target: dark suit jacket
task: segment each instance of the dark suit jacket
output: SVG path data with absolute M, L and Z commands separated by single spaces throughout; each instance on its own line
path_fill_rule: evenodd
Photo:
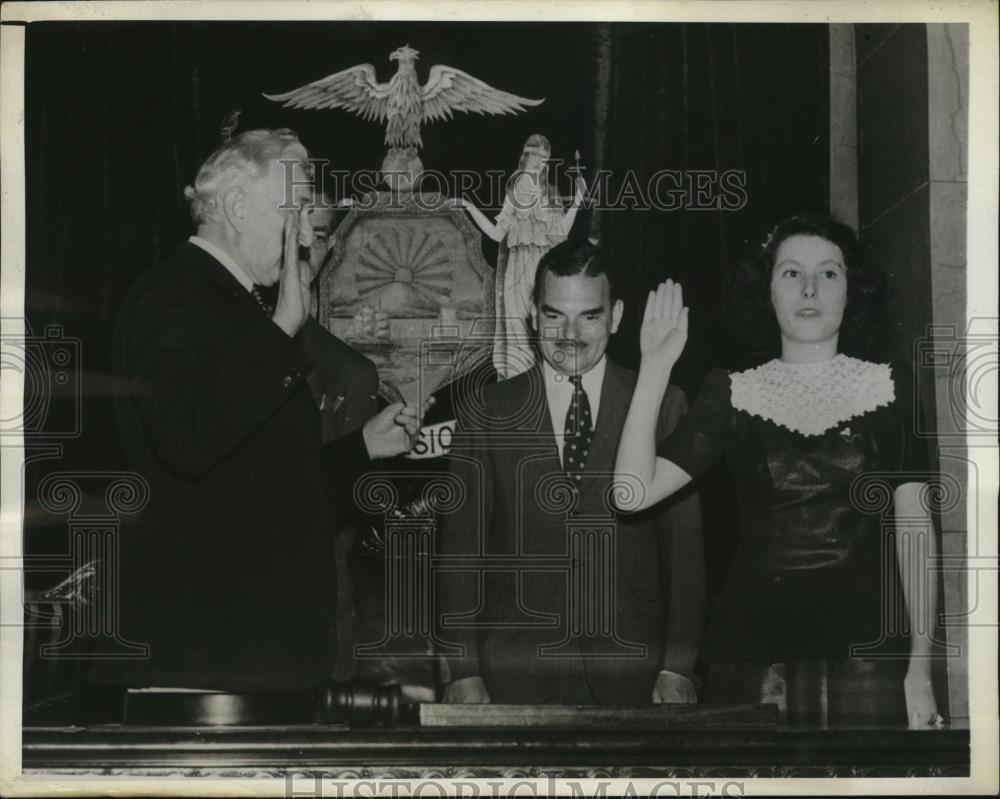
M 465 495 L 456 512 L 443 516 L 438 544 L 440 554 L 456 558 L 455 569 L 437 574 L 438 635 L 443 644 L 459 644 L 463 654 L 450 653 L 451 680 L 481 675 L 494 702 L 542 702 L 553 696 L 567 674 L 567 660 L 541 648 L 566 639 L 568 606 L 581 585 L 584 605 L 602 591 L 600 581 L 578 574 L 583 583 L 575 584 L 566 569 L 567 558 L 578 565 L 582 549 L 614 543 L 604 552 L 615 559 L 604 585 L 609 618 L 614 617 L 614 635 L 586 635 L 589 626 L 610 628 L 594 604 L 584 613 L 579 647 L 591 695 L 605 704 L 648 704 L 660 668 L 691 676 L 702 632 L 704 600 L 704 572 L 698 499 L 691 490 L 638 515 L 620 516 L 611 511 L 606 498 L 622 428 L 635 383 L 635 374 L 608 360 L 592 446 L 574 508 L 567 509 L 563 500 L 573 495 L 558 488 L 564 483 L 540 366 L 483 390 L 481 404 L 460 408 L 458 427 L 449 461 L 451 470 L 464 485 Z M 683 392 L 671 386 L 665 397 L 658 422 L 661 434 L 671 430 L 687 409 Z M 498 565 L 482 572 L 460 571 L 462 556 L 496 556 Z M 610 537 L 569 534 L 578 526 L 614 530 Z
M 357 431 L 378 411 L 378 372 L 373 362 L 334 335 L 310 316 L 296 336 L 313 365 L 307 379 L 312 396 L 320 414 L 323 442 L 332 442 Z M 337 618 L 338 654 L 334 676 L 341 681 L 351 678 L 356 670 L 353 655 L 357 635 L 357 621 L 356 582 L 349 566 L 349 557 L 359 529 L 365 523 L 364 515 L 354 506 L 353 481 L 339 480 L 332 485 L 332 495 L 337 511 L 335 543 L 337 574 Z
M 373 362 L 329 331 L 310 316 L 297 336 L 306 354 L 314 364 L 307 378 L 311 390 L 320 412 L 323 442 L 328 442 L 356 431 L 378 412 L 379 377 Z
M 328 484 L 368 462 L 360 432 L 340 441 L 335 454 L 321 443 L 320 416 L 305 380 L 310 366 L 299 344 L 286 336 L 259 308 L 252 297 L 219 262 L 189 242 L 168 261 L 147 274 L 134 289 L 121 312 L 112 359 L 120 378 L 115 412 L 122 442 L 132 467 L 150 483 L 150 502 L 142 513 L 127 519 L 120 538 L 121 590 L 120 628 L 127 639 L 151 646 L 149 659 L 96 664 L 94 678 L 126 684 L 253 690 L 293 690 L 316 685 L 332 671 L 336 649 L 334 556 Z

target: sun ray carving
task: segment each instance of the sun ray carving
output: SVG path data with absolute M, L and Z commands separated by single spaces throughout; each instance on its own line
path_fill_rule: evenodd
M 402 316 L 413 314 L 421 316 L 438 314 L 443 301 L 450 297 L 455 276 L 454 265 L 446 243 L 432 233 L 408 225 L 385 231 L 380 231 L 371 236 L 358 256 L 355 279 L 361 301 L 373 304 Z

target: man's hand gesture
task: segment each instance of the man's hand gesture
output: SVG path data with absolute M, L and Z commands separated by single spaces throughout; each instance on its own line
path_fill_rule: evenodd
M 279 274 L 279 288 L 275 311 L 272 320 L 290 337 L 294 337 L 308 317 L 310 305 L 310 288 L 312 271 L 308 262 L 300 261 L 298 256 L 300 227 L 308 228 L 308 208 L 304 205 L 298 214 L 287 213 L 283 233 L 284 238 L 283 259 L 281 270 Z
M 399 402 L 389 405 L 365 424 L 363 430 L 363 436 L 370 459 L 388 458 L 409 452 L 420 430 L 423 416 L 432 406 L 434 402 L 433 398 L 428 398 L 421 409 Z

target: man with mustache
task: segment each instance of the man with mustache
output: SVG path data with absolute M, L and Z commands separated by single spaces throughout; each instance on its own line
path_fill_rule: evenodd
M 438 639 L 445 645 L 450 675 L 443 701 L 469 703 L 637 704 L 697 701 L 694 665 L 702 631 L 704 576 L 698 498 L 692 492 L 641 516 L 617 518 L 608 499 L 615 456 L 636 375 L 606 358 L 607 343 L 620 324 L 624 303 L 616 297 L 608 259 L 595 245 L 566 242 L 550 250 L 539 262 L 531 318 L 537 332 L 541 362 L 527 372 L 486 388 L 476 400 L 460 406 L 450 465 L 465 487 L 465 499 L 454 513 L 443 516 L 439 545 L 441 553 L 454 558 L 452 567 L 438 575 Z M 687 408 L 683 392 L 671 386 L 660 410 L 659 427 L 671 430 Z

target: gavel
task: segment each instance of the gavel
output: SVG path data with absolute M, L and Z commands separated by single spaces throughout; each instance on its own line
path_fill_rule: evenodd
M 380 727 L 392 728 L 401 724 L 419 724 L 419 705 L 403 701 L 402 693 L 399 685 L 388 685 L 382 686 L 362 681 L 340 683 L 330 680 L 317 689 L 317 713 L 319 723 L 342 723 L 354 728 Z

